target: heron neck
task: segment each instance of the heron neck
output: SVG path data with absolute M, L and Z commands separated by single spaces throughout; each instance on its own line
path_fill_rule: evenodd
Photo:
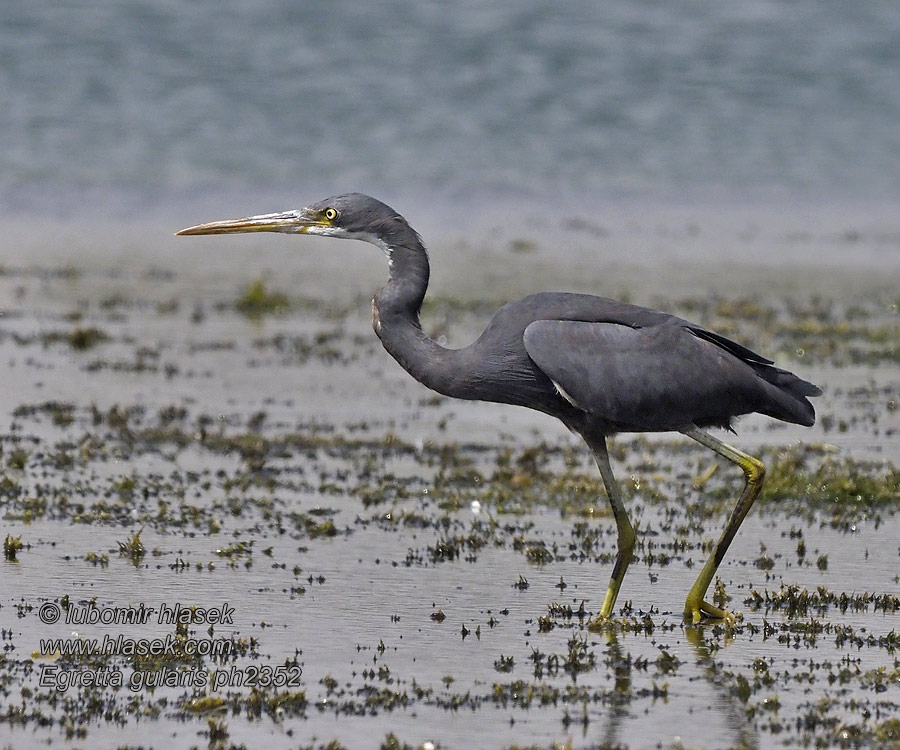
M 441 384 L 446 375 L 444 361 L 449 352 L 427 336 L 420 326 L 419 314 L 429 281 L 429 264 L 426 250 L 419 242 L 404 246 L 393 246 L 388 249 L 390 272 L 389 281 L 373 298 L 373 327 L 386 349 L 404 369 L 420 382 L 435 390 L 441 391 Z
M 419 328 L 419 315 L 429 282 L 430 270 L 427 253 L 423 245 L 417 242 L 412 247 L 402 246 L 387 247 L 390 273 L 389 281 L 376 295 L 375 302 L 380 314 L 387 317 L 405 319 Z

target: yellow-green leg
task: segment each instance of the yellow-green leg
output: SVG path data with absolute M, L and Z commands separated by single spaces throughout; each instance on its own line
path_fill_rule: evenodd
M 706 602 L 704 598 L 719 566 L 739 527 L 752 506 L 762 487 L 765 474 L 765 468 L 761 461 L 738 450 L 696 427 L 692 426 L 681 431 L 690 437 L 741 467 L 745 476 L 745 485 L 726 526 L 711 555 L 688 594 L 685 606 L 685 618 L 694 623 L 699 623 L 704 616 L 716 619 L 722 619 L 732 624 L 736 621 L 736 615 Z
M 617 554 L 608 588 L 600 612 L 599 619 L 608 619 L 612 613 L 625 574 L 632 559 L 635 542 L 635 533 L 626 512 L 610 463 L 605 438 L 587 441 L 594 454 L 607 494 L 617 527 L 618 537 Z

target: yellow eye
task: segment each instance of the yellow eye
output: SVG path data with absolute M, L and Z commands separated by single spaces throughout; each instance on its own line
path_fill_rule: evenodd
M 324 217 L 329 221 L 333 221 L 337 218 L 339 214 L 337 210 L 332 207 L 328 207 L 324 212 Z

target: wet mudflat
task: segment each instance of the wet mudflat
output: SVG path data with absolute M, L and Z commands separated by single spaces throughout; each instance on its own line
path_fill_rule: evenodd
M 805 430 L 750 416 L 739 423 L 735 445 L 761 456 L 769 468 L 766 488 L 723 563 L 715 595 L 745 616 L 735 628 L 683 625 L 683 600 L 730 511 L 741 481 L 734 468 L 678 436 L 619 436 L 612 441 L 613 464 L 639 534 L 613 625 L 598 633 L 587 628 L 602 601 L 615 552 L 615 527 L 587 449 L 555 422 L 525 409 L 450 401 L 417 385 L 384 353 L 369 327 L 368 297 L 384 276 L 383 259 L 371 247 L 276 238 L 190 242 L 165 237 L 137 248 L 112 233 L 88 249 L 45 242 L 37 252 L 12 246 L 0 270 L 0 351 L 5 383 L 0 394 L 0 515 L 5 542 L 0 593 L 0 746 L 19 747 L 470 747 L 900 747 L 900 322 L 895 235 L 853 222 L 783 228 L 766 237 L 735 220 L 731 243 L 750 258 L 759 243 L 785 252 L 780 265 L 718 264 L 721 245 L 705 224 L 667 215 L 643 225 L 605 228 L 573 221 L 565 258 L 539 240 L 505 238 L 486 248 L 431 241 L 435 287 L 423 313 L 424 327 L 451 346 L 466 345 L 503 300 L 541 288 L 588 290 L 670 310 L 743 341 L 824 387 L 815 428 Z M 625 263 L 612 248 L 643 242 L 652 246 L 708 248 L 708 257 Z M 832 264 L 796 274 L 825 246 Z

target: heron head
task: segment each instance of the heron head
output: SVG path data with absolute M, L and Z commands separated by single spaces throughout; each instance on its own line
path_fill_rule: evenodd
M 404 244 L 410 233 L 418 239 L 403 217 L 387 205 L 369 196 L 359 193 L 350 193 L 328 198 L 304 208 L 197 225 L 178 231 L 176 235 L 196 235 L 265 232 L 293 233 L 363 240 L 375 244 L 387 252 L 398 244 Z

